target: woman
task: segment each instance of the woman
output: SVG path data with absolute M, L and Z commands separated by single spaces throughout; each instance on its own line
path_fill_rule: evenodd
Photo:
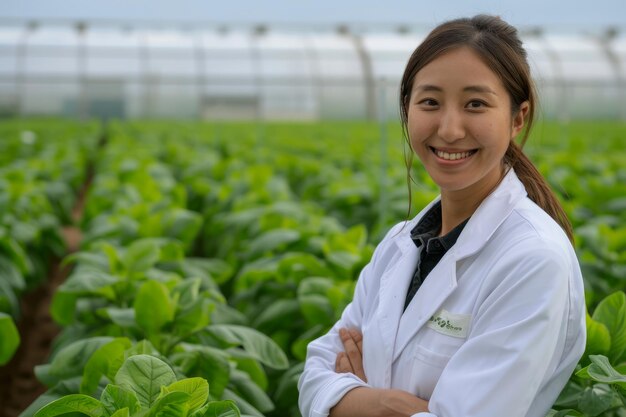
M 524 144 L 532 123 L 536 102 L 526 55 L 515 29 L 497 17 L 483 15 L 447 22 L 434 29 L 408 60 L 400 91 L 402 123 L 411 146 L 442 193 L 411 221 L 394 226 L 377 248 L 359 278 L 352 303 L 345 309 L 339 322 L 325 335 L 309 344 L 305 369 L 299 382 L 300 408 L 304 417 L 331 416 L 543 417 L 551 407 L 575 367 L 585 348 L 585 315 L 582 277 L 572 244 L 572 229 L 554 194 L 514 140 L 521 132 Z

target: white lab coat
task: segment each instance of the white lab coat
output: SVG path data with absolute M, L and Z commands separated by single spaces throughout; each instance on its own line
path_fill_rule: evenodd
M 582 276 L 573 248 L 559 225 L 528 198 L 523 185 L 511 169 L 494 192 L 487 197 L 471 217 L 458 239 L 428 276 L 403 314 L 403 304 L 419 253 L 410 236 L 410 231 L 434 203 L 428 206 L 410 222 L 396 225 L 377 247 L 371 261 L 361 272 L 352 302 L 345 309 L 341 318 L 328 333 L 309 344 L 305 369 L 299 381 L 299 406 L 304 417 L 323 417 L 349 390 L 361 386 L 402 389 L 428 401 L 430 413 L 417 413 L 413 417 L 544 417 L 569 378 L 585 348 L 585 311 Z M 338 374 L 334 370 L 336 354 L 344 349 L 337 332 L 340 327 L 360 329 L 363 335 L 363 363 L 368 383 L 349 373 Z

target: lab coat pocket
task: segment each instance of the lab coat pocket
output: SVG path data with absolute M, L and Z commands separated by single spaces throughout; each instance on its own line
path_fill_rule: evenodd
M 410 385 L 417 396 L 428 401 L 445 367 L 451 357 L 440 353 L 431 351 L 421 346 L 416 345 L 413 355 L 412 373 L 410 377 Z

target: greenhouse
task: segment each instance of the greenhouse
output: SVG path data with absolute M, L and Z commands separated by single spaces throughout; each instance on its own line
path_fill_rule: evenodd
M 478 23 L 509 42 L 493 41 L 494 61 L 467 48 L 430 49 L 436 56 L 415 73 L 406 127 L 401 124 L 398 101 L 402 73 L 416 46 L 425 40 L 432 27 L 395 24 L 181 24 L 81 18 L 0 20 L 0 417 L 325 417 L 344 407 L 362 408 L 342 415 L 361 416 L 383 404 L 409 404 L 400 415 L 448 417 L 626 417 L 626 31 L 616 25 L 577 31 L 557 26 L 519 27 L 532 75 L 530 80 L 512 29 L 497 18 L 473 19 L 472 36 Z M 540 104 L 531 118 L 531 81 L 536 83 Z
M 358 31 L 343 27 L 314 31 L 265 26 L 247 28 L 222 26 L 211 29 L 192 27 L 183 29 L 75 24 L 32 24 L 0 26 L 0 115 L 50 115 L 111 118 L 160 118 L 296 120 L 343 119 L 391 119 L 396 117 L 397 90 L 401 73 L 410 54 L 427 33 L 402 27 Z M 522 33 L 543 103 L 543 113 L 547 118 L 570 119 L 626 119 L 626 34 L 607 29 L 604 34 L 562 33 L 534 28 Z

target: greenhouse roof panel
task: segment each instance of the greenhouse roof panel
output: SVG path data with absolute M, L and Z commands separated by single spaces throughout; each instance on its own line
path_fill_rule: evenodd
M 566 81 L 578 80 L 585 81 L 609 81 L 616 77 L 616 70 L 610 61 L 605 51 L 603 51 L 600 43 L 591 38 L 580 35 L 575 36 L 555 35 L 547 35 L 545 38 L 548 46 L 558 59 L 558 67 L 562 77 Z
M 28 46 L 63 47 L 78 47 L 80 41 L 80 37 L 77 31 L 72 27 L 41 27 L 29 33 L 27 40 Z
M 0 46 L 8 46 L 12 47 L 16 46 L 20 43 L 24 36 L 26 32 L 25 28 L 17 27 L 0 27 Z
M 531 67 L 531 72 L 536 79 L 540 81 L 547 80 L 552 80 L 557 78 L 555 63 L 556 56 L 550 56 L 545 41 L 536 37 L 531 37 L 523 39 L 523 44 L 527 52 L 529 66 Z
M 195 48 L 195 36 L 191 33 L 187 33 L 169 30 L 147 30 L 142 34 L 147 46 L 151 49 L 167 49 L 179 51 L 184 50 L 189 50 Z
M 410 55 L 423 40 L 426 36 L 426 34 L 421 35 L 413 34 L 402 35 L 398 34 L 372 34 L 372 35 L 363 35 L 363 43 L 366 50 L 373 52 L 390 53 L 401 54 L 405 56 L 407 60 Z
M 85 43 L 88 49 L 92 48 L 131 49 L 135 49 L 141 47 L 141 38 L 138 32 L 134 31 L 126 31 L 110 29 L 102 29 L 98 28 L 87 31 L 85 37 Z
M 202 31 L 197 34 L 200 41 L 201 46 L 206 49 L 214 50 L 237 51 L 251 49 L 251 35 L 244 33 L 220 33 L 212 31 Z

